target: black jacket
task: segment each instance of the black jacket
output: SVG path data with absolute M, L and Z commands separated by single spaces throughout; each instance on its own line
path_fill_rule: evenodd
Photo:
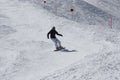
M 50 38 L 56 38 L 56 34 L 60 36 L 64 36 L 63 35 L 58 33 L 55 29 L 53 29 L 49 31 L 47 35 L 48 40 L 49 38 L 49 34 L 50 36 Z

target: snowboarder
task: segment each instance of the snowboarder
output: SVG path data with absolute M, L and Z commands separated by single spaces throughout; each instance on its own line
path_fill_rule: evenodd
M 60 40 L 56 38 L 56 35 L 63 36 L 63 35 L 58 33 L 55 28 L 54 25 L 53 28 L 47 33 L 47 37 L 49 40 L 49 34 L 51 39 L 55 44 L 56 50 L 59 50 L 64 49 L 61 45 L 61 44 Z

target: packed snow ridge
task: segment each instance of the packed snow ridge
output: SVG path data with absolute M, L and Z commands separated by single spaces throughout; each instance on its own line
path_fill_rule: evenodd
M 120 79 L 119 77 L 120 61 L 119 59 L 120 55 L 119 56 L 120 48 L 120 34 L 119 30 L 114 29 L 110 29 L 109 26 L 91 25 L 80 23 L 75 22 L 65 18 L 56 16 L 48 11 L 42 7 L 24 0 L 0 0 L 0 80 L 87 80 L 85 79 L 92 80 L 100 79 L 103 80 L 115 80 Z M 57 37 L 61 40 L 63 46 L 71 50 L 73 49 L 78 51 L 76 52 L 69 53 L 65 52 L 54 52 L 54 46 L 50 39 L 49 41 L 46 36 L 47 32 L 54 26 L 56 26 L 56 29 L 64 36 L 61 38 Z

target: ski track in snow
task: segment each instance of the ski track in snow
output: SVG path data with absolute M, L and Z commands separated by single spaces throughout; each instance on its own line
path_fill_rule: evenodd
M 0 37 L 0 80 L 40 80 L 38 79 L 47 80 L 77 80 L 77 78 L 73 75 L 71 74 L 75 73 L 73 69 L 68 70 L 68 66 L 72 67 L 72 64 L 80 60 L 84 60 L 85 55 L 88 59 L 85 58 L 85 63 L 84 61 L 79 64 L 83 66 L 84 67 L 78 67 L 78 71 L 76 75 L 80 75 L 80 71 L 81 73 L 81 77 L 83 74 L 83 77 L 78 79 L 86 79 L 85 76 L 90 74 L 85 74 L 90 70 L 88 69 L 93 69 L 94 67 L 91 62 L 96 61 L 97 61 L 96 57 L 91 58 L 91 56 L 89 55 L 99 54 L 98 56 L 104 55 L 107 56 L 104 54 L 100 54 L 102 53 L 106 53 L 110 52 L 119 51 L 119 41 L 120 43 L 119 31 L 115 30 L 110 30 L 110 29 L 99 26 L 92 26 L 81 24 L 71 21 L 67 20 L 63 18 L 57 17 L 50 13 L 44 10 L 41 7 L 37 8 L 31 4 L 27 2 L 23 3 L 16 0 L 3 0 L 5 1 L 0 1 L 0 24 Z M 71 53 L 61 52 L 53 52 L 54 46 L 50 39 L 48 41 L 46 35 L 53 25 L 55 25 L 56 26 L 58 31 L 64 35 L 63 38 L 59 38 L 62 42 L 63 46 L 64 46 L 68 49 L 74 49 L 78 51 L 76 52 Z M 59 72 L 55 74 L 51 75 L 50 74 L 51 74 L 58 70 L 60 70 L 60 74 Z M 86 66 L 89 61 L 90 63 L 90 67 L 86 68 Z M 48 74 L 49 76 L 42 79 L 42 77 L 47 76 Z M 64 78 L 69 76 L 69 74 L 71 78 Z M 86 70 L 82 72 L 81 71 L 82 69 Z M 54 76 L 57 74 L 58 77 Z M 78 63 L 74 65 L 79 65 Z M 73 66 L 76 70 L 77 68 Z M 92 59 L 96 59 L 94 60 L 90 60 Z M 95 68 L 96 70 L 99 68 Z

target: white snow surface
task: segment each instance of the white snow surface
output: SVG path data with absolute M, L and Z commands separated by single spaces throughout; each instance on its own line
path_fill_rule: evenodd
M 85 1 L 92 4 L 96 4 L 100 1 L 98 0 L 83 0 Z
M 113 15 L 118 17 L 119 19 L 120 17 L 120 0 L 83 0 L 86 1 L 91 4 L 107 12 L 108 13 L 113 14 Z
M 32 4 L 28 2 L 23 2 L 16 0 L 0 0 L 0 80 L 55 80 L 85 80 L 86 78 L 89 80 L 97 80 L 101 77 L 101 80 L 106 80 L 106 77 L 108 77 L 112 80 L 119 80 L 119 68 L 120 70 L 119 59 L 120 55 L 119 55 L 120 34 L 118 30 L 112 30 L 110 29 L 106 26 L 98 26 L 100 25 L 93 26 L 82 24 L 65 19 L 61 17 L 58 17 L 40 7 L 39 8 Z M 64 46 L 68 49 L 73 50 L 77 50 L 77 52 L 54 52 L 54 45 L 51 40 L 47 39 L 46 33 L 52 28 L 52 26 L 56 26 L 56 28 L 62 35 L 63 33 L 63 37 L 58 37 L 61 41 L 63 46 Z M 111 70 L 107 72 L 106 70 L 110 70 L 105 68 L 107 68 L 107 64 L 111 64 L 109 66 L 113 68 L 117 66 L 118 70 L 114 69 L 109 69 Z M 106 73 L 108 75 L 99 75 L 99 71 L 100 72 L 104 74 Z M 110 76 L 111 72 L 112 72 L 116 73 L 114 75 Z M 93 75 L 94 73 L 94 78 L 89 76 Z M 115 75 L 116 79 L 112 79 Z M 102 67 L 102 72 L 101 70 Z M 80 77 L 83 76 L 82 78 Z

